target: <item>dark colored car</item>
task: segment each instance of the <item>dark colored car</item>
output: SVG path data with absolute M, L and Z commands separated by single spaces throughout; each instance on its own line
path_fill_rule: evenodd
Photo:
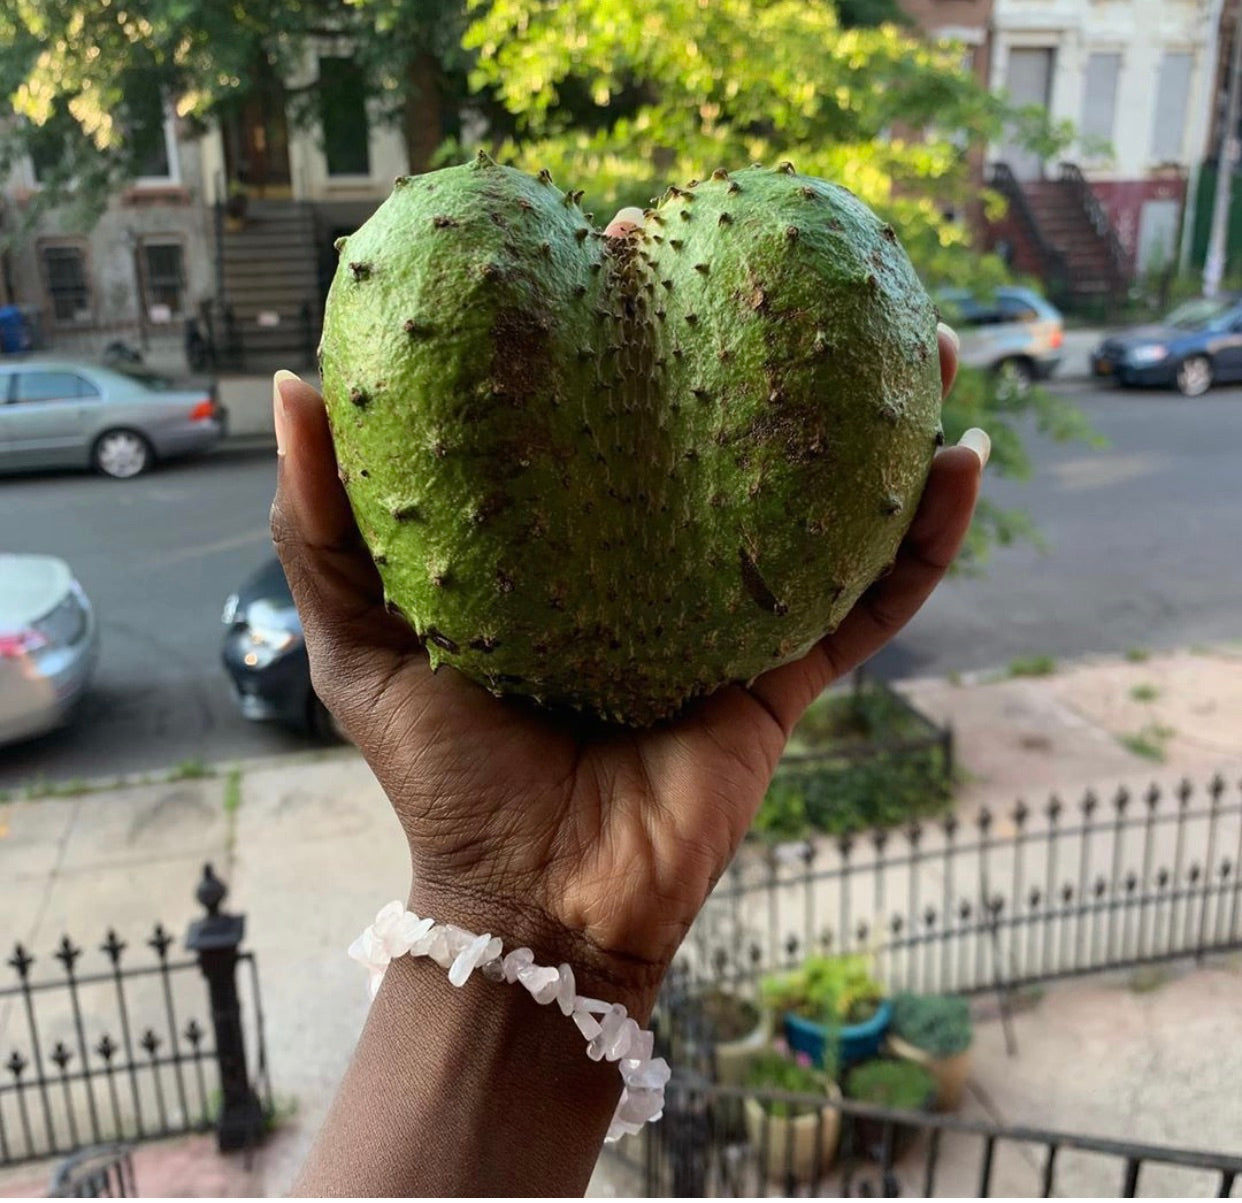
M 327 742 L 341 737 L 334 720 L 313 690 L 302 628 L 282 566 L 274 557 L 247 580 L 239 591 L 227 597 L 221 618 L 226 630 L 222 652 L 223 664 L 233 683 L 242 715 L 254 721 L 272 721 Z
M 1097 377 L 1112 378 L 1124 386 L 1176 387 L 1185 397 L 1201 397 L 1216 383 L 1242 381 L 1242 297 L 1230 296 L 1212 300 L 1202 299 L 1188 301 L 1174 309 L 1161 323 L 1129 329 L 1106 338 L 1092 354 L 1092 370 Z

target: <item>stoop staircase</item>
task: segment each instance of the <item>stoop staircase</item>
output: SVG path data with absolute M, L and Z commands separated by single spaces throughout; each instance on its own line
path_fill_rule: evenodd
M 1012 245 L 1014 268 L 1043 278 L 1052 299 L 1067 310 L 1088 311 L 1105 309 L 1123 297 L 1131 276 L 1129 261 L 1106 214 L 1077 165 L 1062 164 L 1057 178 L 1020 182 L 1005 163 L 996 163 L 991 169 L 989 183 L 1009 201 L 1009 211 L 995 231 Z

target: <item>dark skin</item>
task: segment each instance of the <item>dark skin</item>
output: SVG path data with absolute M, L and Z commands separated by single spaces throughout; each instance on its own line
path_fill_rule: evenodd
M 969 445 L 940 451 L 894 569 L 867 593 L 839 628 L 800 661 L 769 671 L 747 687 L 730 685 L 652 730 L 595 729 L 531 706 L 497 699 L 450 668 L 434 674 L 411 628 L 385 610 L 380 580 L 358 533 L 337 470 L 322 398 L 288 375 L 276 384 L 279 484 L 272 514 L 274 539 L 304 625 L 314 686 L 366 758 L 389 797 L 409 843 L 412 873 L 409 909 L 532 948 L 540 964 L 570 963 L 580 992 L 622 1003 L 643 1023 L 673 955 L 754 817 L 790 732 L 807 706 L 826 686 L 868 658 L 904 626 L 939 582 L 962 544 L 977 496 L 984 461 Z M 475 978 L 458 991 L 435 964 L 403 958 L 388 970 L 339 1093 L 294 1191 L 311 1195 L 575 1194 L 585 1189 L 621 1086 L 615 1065 L 591 1063 L 575 1026 L 554 1006 L 538 1007 L 524 990 Z M 957 371 L 954 341 L 941 332 L 941 370 L 946 393 Z

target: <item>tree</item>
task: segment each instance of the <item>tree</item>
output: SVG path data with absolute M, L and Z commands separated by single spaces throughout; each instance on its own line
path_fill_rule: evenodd
M 493 91 L 513 114 L 517 129 L 495 149 L 502 158 L 533 171 L 546 166 L 565 187 L 583 187 L 601 215 L 622 204 L 644 205 L 669 183 L 707 176 L 714 168 L 792 160 L 800 171 L 842 182 L 893 223 L 926 282 L 933 287 L 955 283 L 981 290 L 1005 277 L 1003 264 L 972 252 L 966 227 L 953 219 L 978 192 L 966 151 L 996 138 L 1007 125 L 1050 154 L 1069 131 L 1050 128 L 1044 113 L 1012 110 L 980 86 L 954 46 L 933 46 L 895 24 L 844 29 L 832 5 L 801 0 L 701 0 L 693 9 L 680 0 L 492 0 L 466 32 L 465 45 L 479 54 L 472 81 L 476 89 Z M 975 423 L 993 433 L 993 471 L 1021 478 L 1029 472 L 1022 432 L 1032 421 L 1039 432 L 1058 439 L 1093 437 L 1076 409 L 1045 391 L 1007 392 L 982 373 L 967 372 L 945 409 L 946 431 L 953 438 Z M 990 546 L 1036 535 L 1024 514 L 983 503 L 964 562 L 979 564 Z M 563 100 L 586 94 L 596 107 L 590 121 Z M 879 5 L 850 4 L 854 17 Z
M 468 20 L 464 0 L 12 0 L 0 7 L 0 95 L 10 98 L 15 117 L 0 124 L 0 172 L 7 172 L 20 154 L 42 158 L 40 207 L 74 201 L 83 225 L 100 211 L 110 191 L 138 173 L 155 136 L 162 137 L 161 104 L 173 103 L 179 116 L 200 128 L 228 111 L 267 78 L 286 81 L 283 94 L 291 121 L 309 125 L 319 116 L 317 83 L 288 84 L 304 76 L 305 60 L 314 38 L 347 48 L 359 67 L 362 90 L 381 119 L 401 123 L 414 170 L 429 168 L 446 137 L 455 137 L 471 59 L 459 40 Z
M 957 48 L 929 44 L 894 26 L 842 29 L 832 5 L 796 0 L 712 0 L 690 8 L 680 0 L 583 0 L 570 6 L 546 0 L 491 0 L 467 31 L 464 44 L 479 55 L 471 79 L 476 90 L 493 92 L 514 116 L 517 130 L 497 148 L 501 157 L 529 168 L 546 167 L 567 183 L 586 188 L 595 208 L 646 203 L 668 183 L 706 175 L 716 167 L 791 159 L 800 171 L 840 181 L 892 220 L 926 279 L 978 281 L 981 270 L 998 279 L 1002 269 L 967 254 L 970 232 L 951 219 L 977 191 L 964 151 L 997 135 L 1012 115 L 961 66 Z M 591 125 L 561 103 L 566 93 L 585 88 L 597 109 Z

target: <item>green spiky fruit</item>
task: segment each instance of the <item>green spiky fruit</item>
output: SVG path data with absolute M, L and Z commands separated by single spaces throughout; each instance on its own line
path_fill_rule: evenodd
M 423 638 L 433 664 L 449 664 L 495 692 L 522 694 L 637 726 L 657 721 L 693 698 L 801 656 L 839 621 L 893 560 L 921 493 L 941 431 L 936 315 L 893 231 L 844 188 L 781 167 L 748 169 L 669 190 L 635 235 L 607 240 L 580 209 L 577 194 L 482 157 L 470 165 L 402 179 L 379 211 L 344 243 L 327 307 L 321 353 L 324 391 L 343 481 L 390 600 Z

